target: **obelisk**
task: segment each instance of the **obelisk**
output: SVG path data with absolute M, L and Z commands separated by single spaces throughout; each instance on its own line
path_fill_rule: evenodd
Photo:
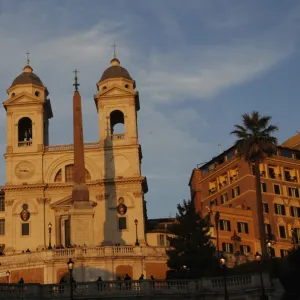
M 88 187 L 85 181 L 85 171 L 84 152 L 83 129 L 82 117 L 81 98 L 78 88 L 79 85 L 77 75 L 77 70 L 75 70 L 75 83 L 73 84 L 75 88 L 73 100 L 73 120 L 74 142 L 74 185 L 72 191 L 72 207 L 69 212 L 70 216 L 70 239 L 72 245 L 93 245 L 93 234 L 94 230 L 93 223 L 93 215 L 94 213 L 92 205 L 89 199 L 89 192 Z
M 83 129 L 82 115 L 81 98 L 80 94 L 78 90 L 79 82 L 78 84 L 77 70 L 75 70 L 75 84 L 74 82 L 75 89 L 73 99 L 73 124 L 74 146 L 74 184 L 72 192 L 72 199 L 73 205 L 78 206 L 86 206 L 89 202 L 89 194 L 88 187 L 85 181 L 85 171 L 84 152 Z

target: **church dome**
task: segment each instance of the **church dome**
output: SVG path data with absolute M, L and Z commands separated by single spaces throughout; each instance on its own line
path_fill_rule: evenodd
M 111 61 L 111 66 L 104 71 L 100 80 L 100 82 L 111 78 L 123 78 L 127 79 L 132 80 L 132 79 L 128 71 L 124 68 L 120 66 L 120 62 L 115 56 Z
M 36 74 L 32 72 L 33 70 L 30 65 L 26 65 L 23 70 L 23 73 L 22 73 L 14 79 L 14 80 L 11 86 L 12 87 L 16 85 L 31 84 L 37 85 L 40 86 L 44 86 L 41 80 Z

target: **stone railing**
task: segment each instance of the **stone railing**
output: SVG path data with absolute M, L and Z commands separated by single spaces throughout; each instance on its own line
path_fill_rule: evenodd
M 74 149 L 74 145 L 72 144 L 62 144 L 64 145 L 46 146 L 44 147 L 44 151 L 47 152 L 64 151 L 71 151 Z M 100 147 L 100 143 L 96 142 L 93 142 L 89 143 L 85 143 L 84 145 L 84 149 L 96 149 Z
M 18 143 L 18 147 L 25 147 L 32 146 L 32 140 L 28 141 L 19 141 Z
M 0 299 L 70 299 L 71 291 L 74 299 L 96 299 L 109 297 L 110 298 L 126 298 L 130 297 L 141 296 L 145 299 L 150 299 L 161 296 L 161 299 L 171 298 L 175 296 L 184 297 L 180 299 L 204 297 L 201 299 L 224 299 L 224 290 L 222 278 L 204 278 L 197 280 L 147 280 L 137 281 L 129 280 L 92 282 L 76 283 L 72 284 L 72 292 L 69 284 L 51 284 L 47 285 L 35 284 L 0 284 Z M 235 299 L 257 299 L 261 290 L 259 275 L 247 275 L 238 277 L 227 277 L 229 298 L 232 293 Z M 265 292 L 271 296 L 274 294 L 275 289 L 272 285 L 268 276 L 263 273 Z
M 29 263 L 36 264 L 41 262 L 50 261 L 54 259 L 66 259 L 71 258 L 76 259 L 94 257 L 100 258 L 111 257 L 131 257 L 144 256 L 161 257 L 166 255 L 164 247 L 137 247 L 129 245 L 124 245 L 122 246 L 110 246 L 88 247 L 69 248 L 59 249 L 54 249 L 45 251 L 25 253 L 21 253 L 8 255 L 0 256 L 0 270 L 8 266 Z

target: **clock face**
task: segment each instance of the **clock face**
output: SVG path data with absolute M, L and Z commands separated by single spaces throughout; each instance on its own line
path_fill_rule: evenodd
M 25 161 L 18 163 L 15 170 L 15 173 L 18 178 L 22 179 L 31 177 L 34 173 L 34 165 L 28 161 Z

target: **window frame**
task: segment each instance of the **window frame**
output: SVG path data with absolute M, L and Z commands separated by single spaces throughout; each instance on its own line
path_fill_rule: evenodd
M 22 223 L 21 224 L 21 237 L 29 237 L 31 233 L 31 229 L 30 222 L 24 222 Z M 28 234 L 23 234 L 23 226 L 26 226 L 24 225 L 28 225 Z
M 120 231 L 124 231 L 128 229 L 127 226 L 127 217 L 121 216 L 123 217 L 118 217 L 118 230 Z M 125 224 L 125 228 L 121 228 L 120 224 L 121 226 L 121 221 L 123 222 L 124 219 L 125 221 L 124 220 Z

